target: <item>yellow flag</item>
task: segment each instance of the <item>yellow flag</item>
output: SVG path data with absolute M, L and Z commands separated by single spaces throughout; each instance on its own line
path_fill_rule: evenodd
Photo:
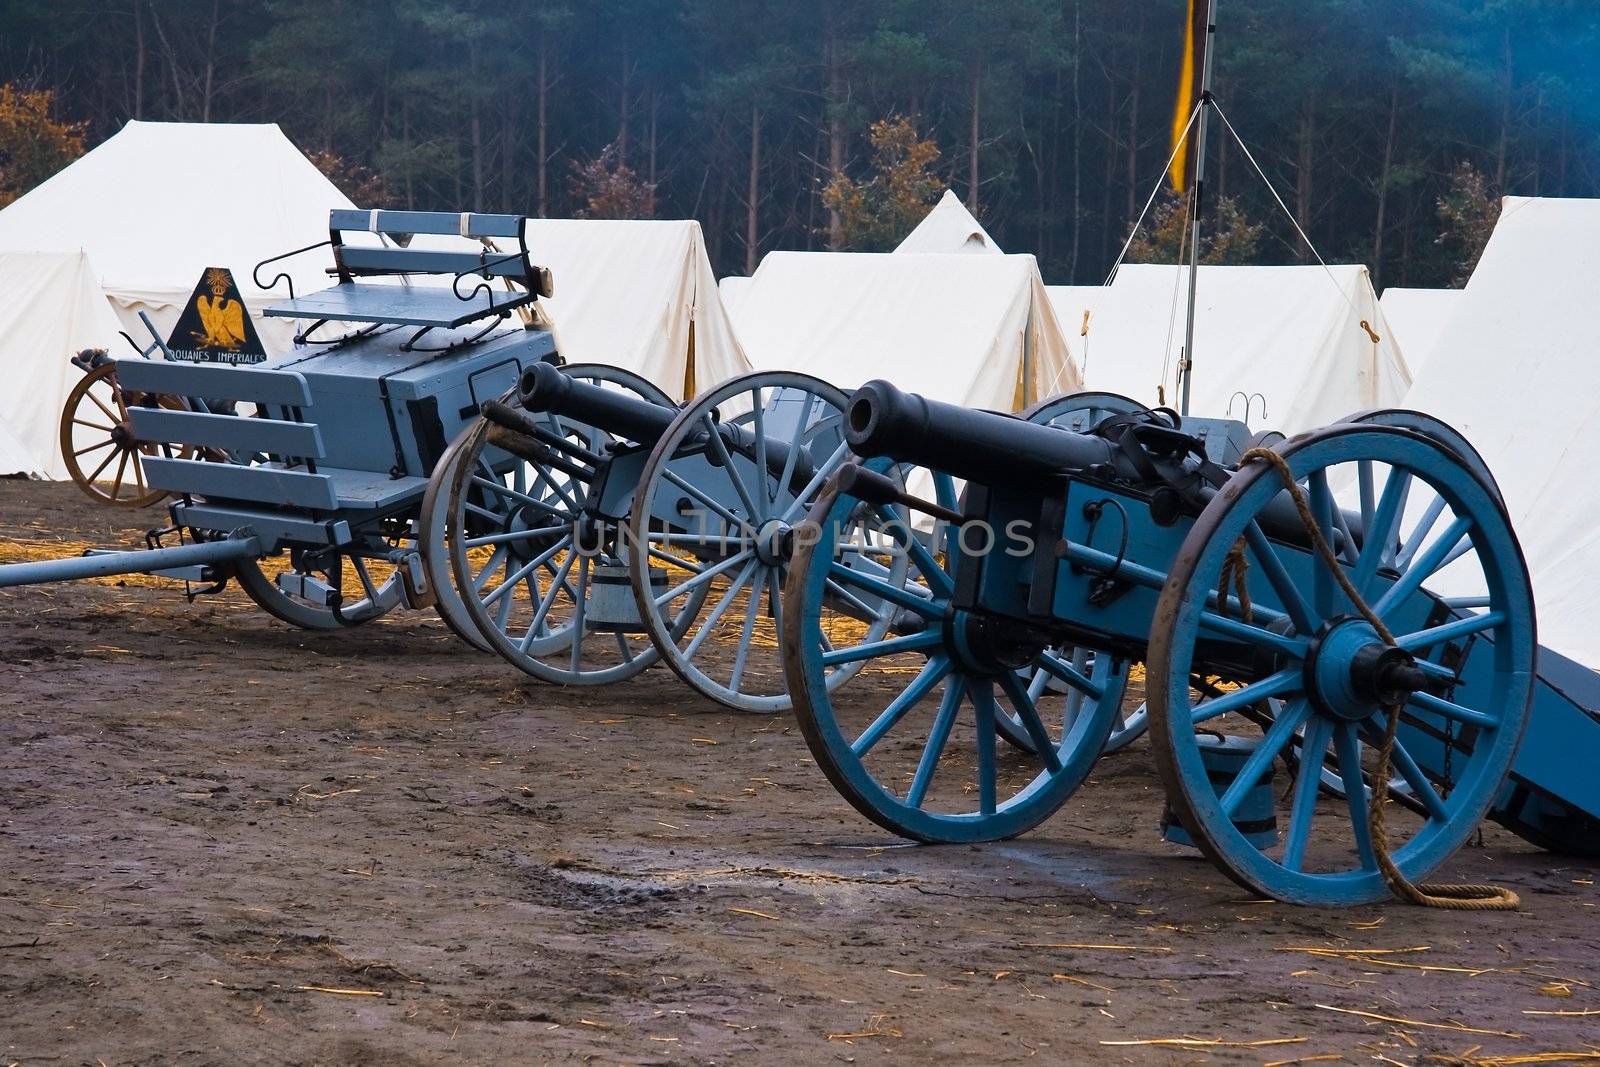
M 1180 151 L 1179 146 L 1188 131 L 1190 118 L 1201 93 L 1209 0 L 1188 0 L 1185 41 L 1180 79 L 1173 119 L 1171 146 L 1174 156 L 1169 175 L 1173 190 L 1180 195 L 1185 194 L 1193 172 L 1194 139 L 1190 138 Z

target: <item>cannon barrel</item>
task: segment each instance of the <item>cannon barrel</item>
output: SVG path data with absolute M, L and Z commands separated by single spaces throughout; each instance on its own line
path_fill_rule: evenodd
M 530 411 L 546 411 L 597 427 L 640 444 L 652 445 L 664 435 L 676 414 L 676 408 L 659 405 L 627 394 L 576 380 L 549 363 L 537 362 L 524 370 L 519 380 L 518 391 L 523 407 Z
M 543 362 L 530 365 L 520 376 L 518 390 L 523 408 L 529 411 L 547 411 L 600 428 L 643 445 L 653 445 L 666 434 L 679 409 L 659 405 L 616 391 L 575 380 L 554 366 Z M 716 431 L 729 451 L 753 460 L 758 454 L 754 431 L 750 427 L 719 424 Z M 779 477 L 789 466 L 790 443 L 769 438 L 765 443 L 766 464 L 771 474 Z M 803 487 L 814 474 L 814 466 L 803 447 L 792 466 L 791 489 Z M 485 414 L 500 425 L 525 433 L 537 432 L 515 421 L 508 409 L 493 410 L 486 403 Z
M 865 457 L 882 456 L 943 471 L 962 479 L 1022 491 L 1037 490 L 1041 481 L 1071 471 L 1114 462 L 1113 445 L 1100 438 L 1032 423 L 1016 417 L 962 407 L 903 392 L 887 381 L 873 380 L 854 391 L 847 409 L 846 439 L 854 452 Z

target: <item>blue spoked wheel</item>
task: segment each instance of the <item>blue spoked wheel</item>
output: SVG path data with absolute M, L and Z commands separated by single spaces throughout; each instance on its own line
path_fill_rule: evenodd
M 1391 766 L 1407 788 L 1392 792 L 1384 812 L 1389 852 L 1405 877 L 1419 882 L 1449 858 L 1478 825 L 1510 767 L 1528 714 L 1536 646 L 1527 565 L 1497 494 L 1457 453 L 1430 437 L 1403 428 L 1338 424 L 1278 445 L 1340 567 L 1397 640 L 1391 649 L 1357 610 L 1314 550 L 1274 468 L 1258 460 L 1243 467 L 1213 499 L 1189 533 L 1164 584 L 1150 643 L 1148 688 L 1154 753 L 1174 812 L 1208 856 L 1229 876 L 1254 892 L 1299 904 L 1352 906 L 1386 896 L 1369 827 L 1377 752 L 1396 706 L 1401 716 Z M 1284 761 L 1291 767 L 1289 788 L 1274 788 L 1278 842 L 1265 850 L 1253 846 L 1232 823 L 1241 802 Z M 1261 735 L 1254 752 L 1230 784 L 1214 784 L 1201 757 L 1196 730 Z M 1224 561 L 1243 544 L 1253 609 L 1248 622 L 1231 583 L 1224 597 L 1217 592 Z M 1322 779 L 1330 766 L 1343 782 L 1343 797 L 1329 796 Z M 1192 675 L 1213 680 L 1216 695 L 1199 696 L 1190 684 Z
M 595 426 L 548 411 L 535 415 L 549 449 L 539 461 L 511 455 L 490 443 L 488 421 L 481 419 L 451 454 L 450 490 L 441 532 L 456 595 L 438 598 L 440 608 L 465 614 L 458 624 L 473 627 L 489 648 L 523 671 L 541 680 L 572 685 L 598 685 L 624 680 L 654 664 L 659 654 L 638 620 L 629 586 L 626 528 L 621 521 L 597 517 L 589 506 L 591 494 L 602 487 L 601 471 L 613 453 L 638 454 L 640 445 Z M 563 372 L 571 377 L 671 407 L 667 395 L 643 378 L 614 366 L 587 364 L 567 366 Z M 680 621 L 685 625 L 703 603 L 704 591 L 679 605 Z
M 762 371 L 725 381 L 686 404 L 653 449 L 640 474 L 632 510 L 630 576 L 640 618 L 666 663 L 695 690 L 733 710 L 779 714 L 790 708 L 778 638 L 783 612 L 783 591 L 793 551 L 793 533 L 835 470 L 851 457 L 843 438 L 844 392 L 812 376 L 788 371 Z M 681 608 L 697 596 L 709 605 L 685 627 Z M 882 613 L 868 625 L 874 637 L 882 637 L 891 619 Z M 853 664 L 829 673 L 830 684 L 839 685 L 858 667 Z M 903 577 L 886 569 L 880 577 L 895 582 Z
M 872 504 L 832 487 L 820 497 L 798 539 L 784 602 L 783 639 L 786 675 L 798 722 L 816 761 L 840 793 L 862 814 L 897 834 L 925 842 L 972 842 L 1006 838 L 1028 831 L 1053 813 L 1085 779 L 1103 745 L 1122 688 L 1121 666 L 1107 656 L 1102 665 L 1110 675 L 1097 683 L 1035 637 L 1009 632 L 951 607 L 955 579 L 945 565 L 944 538 L 916 516 Z M 864 546 L 878 552 L 885 544 L 909 561 L 898 583 L 856 563 Z M 1029 752 L 997 744 L 1003 720 L 1014 717 L 1029 736 Z M 854 617 L 888 613 L 891 623 L 883 637 L 853 617 L 843 626 L 835 616 L 842 606 Z M 834 689 L 829 674 L 854 664 L 859 673 L 849 686 Z M 1033 681 L 1040 671 L 1064 684 L 1059 692 Z M 863 512 L 875 514 L 881 522 L 871 527 L 861 521 Z

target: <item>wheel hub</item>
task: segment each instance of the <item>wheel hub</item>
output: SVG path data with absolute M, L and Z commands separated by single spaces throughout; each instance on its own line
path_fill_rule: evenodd
M 944 619 L 946 643 L 956 660 L 965 671 L 982 674 L 998 674 L 1019 669 L 1034 661 L 1043 651 L 1045 644 L 1035 633 L 1003 620 L 990 618 L 957 608 Z
M 766 521 L 757 531 L 754 538 L 754 548 L 757 558 L 766 566 L 780 566 L 788 563 L 793 555 L 793 532 L 789 524 L 781 519 L 775 518 Z
M 533 558 L 548 546 L 552 539 L 559 535 L 568 525 L 528 505 L 523 505 L 511 513 L 505 520 L 505 533 L 527 535 L 505 543 L 507 551 L 516 558 L 523 561 Z
M 137 445 L 137 440 L 126 422 L 120 422 L 112 427 L 110 437 L 120 449 L 130 450 Z
M 1409 652 L 1385 643 L 1366 619 L 1343 617 L 1330 620 L 1314 639 L 1304 667 L 1307 692 L 1315 708 L 1327 715 L 1346 722 L 1362 722 L 1389 707 L 1404 704 L 1412 692 L 1426 687 L 1427 679 Z

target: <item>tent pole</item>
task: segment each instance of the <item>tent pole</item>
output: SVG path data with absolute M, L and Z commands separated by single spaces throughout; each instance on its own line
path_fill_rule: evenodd
M 1205 34 L 1203 39 L 1201 96 L 1196 135 L 1195 174 L 1193 189 L 1194 202 L 1190 236 L 1189 263 L 1190 267 L 1184 347 L 1180 364 L 1180 414 L 1186 417 L 1189 413 L 1193 360 L 1197 288 L 1206 159 L 1210 118 L 1213 107 L 1212 98 L 1216 0 L 1196 0 L 1206 5 Z

